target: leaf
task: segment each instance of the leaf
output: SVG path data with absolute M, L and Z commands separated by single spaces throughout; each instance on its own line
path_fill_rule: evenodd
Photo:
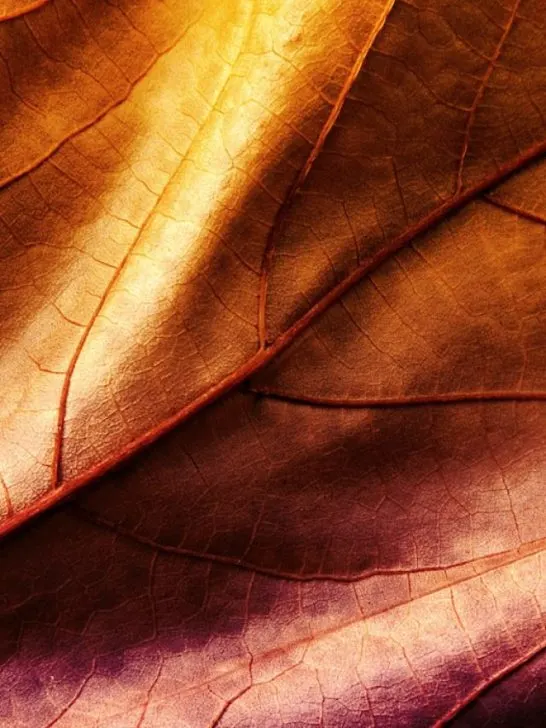
M 0 209 L 3 222 L 2 337 L 8 344 L 2 361 L 10 395 L 2 411 L 4 511 L 17 524 L 31 508 L 40 509 L 133 448 L 132 443 L 164 428 L 167 419 L 250 358 L 257 351 L 256 304 L 263 250 L 277 210 L 337 112 L 337 107 L 390 5 L 373 1 L 365 13 L 355 13 L 358 2 L 345 3 L 341 11 L 333 0 L 316 9 L 297 2 L 221 3 L 174 0 L 166 5 L 144 1 L 126 8 L 108 3 L 48 4 L 28 20 L 4 24 L 7 47 L 5 113 L 13 113 L 15 97 L 22 112 L 14 117 L 19 129 L 30 125 L 37 138 L 15 135 L 7 124 L 6 181 L 15 180 L 1 192 Z M 66 28 L 71 30 L 67 45 L 58 43 Z M 45 84 L 49 91 L 37 102 L 37 93 Z M 324 54 L 324 38 L 335 51 Z M 137 331 L 136 350 L 127 346 Z M 79 449 L 74 462 L 69 441 Z M 238 250 L 237 239 L 249 242 Z
M 44 142 L 30 172 L 20 161 L 21 136 L 13 137 L 14 180 L 0 192 L 5 229 L 2 308 L 7 403 L 1 433 L 6 532 L 95 478 L 75 499 L 11 535 L 0 552 L 2 655 L 0 725 L 70 727 L 341 726 L 543 725 L 545 508 L 546 286 L 544 122 L 544 57 L 539 3 L 394 4 L 294 3 L 267 2 L 106 8 L 141 33 L 123 60 L 143 76 L 111 106 L 104 104 L 100 122 L 87 121 Z M 154 32 L 173 46 L 147 63 L 139 45 Z M 54 1 L 28 16 L 50 29 Z M 99 48 L 113 38 L 111 16 L 95 15 L 105 32 Z M 70 72 L 54 82 L 52 94 L 75 83 Z M 21 20 L 9 20 L 9 39 L 25 31 Z M 80 53 L 95 33 L 73 43 Z

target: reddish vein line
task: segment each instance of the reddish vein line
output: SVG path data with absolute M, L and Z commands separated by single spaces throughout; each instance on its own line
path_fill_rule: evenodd
M 516 0 L 510 17 L 506 27 L 500 38 L 494 53 L 490 60 L 486 71 L 484 75 L 467 118 L 467 122 L 465 127 L 463 147 L 458 168 L 456 194 L 461 192 L 463 185 L 463 171 L 469 144 L 471 131 L 475 121 L 475 116 L 478 108 L 482 100 L 486 89 L 494 69 L 500 57 L 502 50 L 515 21 L 521 0 Z
M 91 666 L 89 671 L 82 681 L 79 687 L 67 704 L 54 719 L 47 724 L 46 728 L 53 728 L 68 712 L 75 704 L 81 696 L 85 688 L 96 672 L 96 658 L 93 658 L 91 662 Z
M 349 584 L 362 581 L 372 577 L 397 576 L 407 576 L 426 573 L 447 573 L 452 569 L 467 566 L 474 566 L 479 562 L 475 558 L 457 561 L 446 565 L 419 567 L 395 568 L 378 568 L 374 567 L 351 574 L 332 574 L 311 573 L 305 574 L 260 566 L 244 560 L 219 554 L 203 552 L 182 547 L 165 545 L 97 515 L 76 503 L 71 506 L 72 515 L 81 520 L 154 550 L 184 557 L 190 560 L 219 564 L 233 569 L 251 572 L 272 579 L 305 583 L 310 582 L 329 582 Z M 505 566 L 538 553 L 546 548 L 546 538 L 521 545 L 516 548 L 498 552 L 482 558 L 481 564 L 490 560 L 495 562 L 486 572 L 498 567 L 497 559 L 505 557 L 501 566 Z
M 263 260 L 259 302 L 259 332 L 260 348 L 264 349 L 266 338 L 265 306 L 268 272 L 274 250 L 274 233 L 282 222 L 297 191 L 303 183 L 309 171 L 320 152 L 328 135 L 336 121 L 351 87 L 377 34 L 384 24 L 395 0 L 390 0 L 373 29 L 348 76 L 326 123 L 313 149 L 284 202 L 279 209 L 272 226 L 271 233 L 267 242 Z M 61 481 L 62 444 L 69 388 L 73 373 L 84 346 L 105 302 L 113 288 L 154 213 L 163 195 L 163 192 L 146 218 L 140 231 L 122 260 L 100 300 L 79 341 L 66 373 L 61 394 L 59 413 L 53 460 L 52 487 L 57 488 Z M 180 166 L 180 164 L 171 178 L 175 176 Z M 218 95 L 222 93 L 223 87 Z
M 289 190 L 288 194 L 276 214 L 266 244 L 262 261 L 261 275 L 258 306 L 258 328 L 260 348 L 265 348 L 267 344 L 266 306 L 269 276 L 275 253 L 275 243 L 277 236 L 283 228 L 287 216 L 294 198 L 306 179 L 315 161 L 323 148 L 327 138 L 335 124 L 356 78 L 372 45 L 385 22 L 395 0 L 389 0 L 372 30 L 368 36 L 367 41 L 359 53 L 353 66 L 350 71 L 331 111 L 306 161 Z
M 162 670 L 164 666 L 164 659 L 160 656 L 158 669 L 146 693 L 145 699 L 142 707 L 141 712 L 136 728 L 141 728 L 144 723 L 149 707 L 151 700 L 152 694 L 161 676 Z
M 224 706 L 210 724 L 210 728 L 218 728 L 218 727 L 228 711 L 235 703 L 254 687 L 252 675 L 252 670 L 254 658 L 252 654 L 250 654 L 248 666 L 249 676 L 249 684 L 242 688 L 232 697 L 226 700 Z
M 61 392 L 54 449 L 52 469 L 51 488 L 56 491 L 62 484 L 62 451 L 69 391 L 74 371 L 84 346 L 96 321 L 102 310 L 105 302 L 111 293 L 122 272 L 125 268 L 131 256 L 163 198 L 172 181 L 176 176 L 186 159 L 187 155 L 183 155 L 179 163 L 161 192 L 145 219 L 140 230 L 131 244 L 104 291 L 98 303 L 79 340 L 66 372 Z M 210 109 L 214 108 L 216 101 L 220 98 L 230 79 L 232 73 L 228 73 L 222 86 L 218 91 L 214 100 L 211 104 Z M 239 53 L 245 47 L 251 23 L 249 22 L 247 28 L 247 33 L 239 48 Z M 230 65 L 232 69 L 239 57 Z
M 314 405 L 328 407 L 351 408 L 381 408 L 415 406 L 431 404 L 454 404 L 472 402 L 479 402 L 546 401 L 546 391 L 508 391 L 460 392 L 402 396 L 398 397 L 368 398 L 357 399 L 351 398 L 332 398 L 316 396 L 296 395 L 266 388 L 251 388 L 246 389 L 250 393 L 296 404 Z
M 390 244 L 373 256 L 366 259 L 350 274 L 333 288 L 269 346 L 260 350 L 242 365 L 157 426 L 129 443 L 115 455 L 108 457 L 86 472 L 69 481 L 59 483 L 57 487 L 24 511 L 4 520 L 0 525 L 0 537 L 12 531 L 33 517 L 72 494 L 91 480 L 99 477 L 163 435 L 238 385 L 272 360 L 288 347 L 296 337 L 311 325 L 316 318 L 331 306 L 365 276 L 375 270 L 378 266 L 411 241 L 485 191 L 499 183 L 515 171 L 546 152 L 546 139 L 527 149 L 523 154 L 498 168 L 497 172 L 477 185 L 448 200 L 401 234 L 393 239 Z
M 450 198 L 416 223 L 391 240 L 389 244 L 372 256 L 365 259 L 349 274 L 331 289 L 298 320 L 274 341 L 263 353 L 267 363 L 283 350 L 322 313 L 327 309 L 364 277 L 378 268 L 382 263 L 417 237 L 439 223 L 475 198 L 497 185 L 523 166 L 546 153 L 546 139 L 530 147 L 521 155 L 498 167 L 497 172 L 477 184 Z
M 541 539 L 532 544 L 533 548 L 522 553 L 520 549 L 511 550 L 487 557 L 481 561 L 491 560 L 491 566 L 482 571 L 477 571 L 471 575 L 457 578 L 423 593 L 412 599 L 406 599 L 356 619 L 350 619 L 318 633 L 313 639 L 323 639 L 341 630 L 349 627 L 359 622 L 370 620 L 389 611 L 401 608 L 410 603 L 415 603 L 445 589 L 449 589 L 483 575 L 506 567 L 517 561 L 537 554 L 543 549 L 545 539 Z M 499 671 L 472 691 L 452 709 L 435 722 L 432 728 L 443 728 L 464 709 L 507 676 L 515 672 L 525 664 L 546 649 L 546 644 L 541 643 L 528 653 L 504 669 Z M 414 573 L 425 573 L 429 571 L 444 571 L 468 564 L 476 564 L 475 559 L 454 564 L 449 567 L 433 568 L 418 570 L 374 572 L 357 579 L 351 579 L 350 581 L 361 581 L 367 576 L 400 574 L 407 575 Z M 310 642 L 309 638 L 302 638 L 289 644 L 287 649 L 292 649 L 300 645 Z M 275 653 L 276 649 L 268 650 L 260 656 L 262 660 Z M 230 704 L 241 696 L 238 695 L 227 704 L 221 712 L 219 718 L 223 716 Z M 497 557 L 510 554 L 510 558 L 499 564 Z M 229 674 L 235 674 L 237 668 L 222 675 L 223 679 Z M 251 688 L 251 684 L 241 691 L 241 695 L 247 692 Z M 266 576 L 281 578 L 278 574 L 266 574 Z M 165 547 L 167 551 L 174 551 L 173 547 Z M 260 573 L 260 569 L 252 569 L 255 573 Z M 164 550 L 159 546 L 154 546 L 159 550 Z M 218 725 L 218 720 L 211 725 Z M 134 538 L 133 534 L 128 538 Z
M 37 10 L 50 1 L 48 0 L 33 0 L 35 1 L 28 4 L 28 5 L 22 8 L 14 10 L 5 14 L 0 16 L 0 23 L 7 21 L 12 20 Z
M 299 648 L 327 638 L 336 633 L 349 628 L 359 623 L 370 621 L 388 612 L 405 607 L 409 604 L 431 596 L 438 592 L 468 581 L 477 577 L 472 576 L 455 580 L 447 586 L 438 587 L 426 592 L 412 600 L 404 600 L 357 618 L 342 619 L 336 626 L 320 629 L 310 637 L 294 639 L 283 646 L 284 652 L 293 651 Z M 204 687 L 208 687 L 216 682 L 225 681 L 230 677 L 248 668 L 248 664 L 240 661 L 238 665 L 211 679 L 189 685 L 181 690 L 167 692 L 161 697 L 169 698 L 196 691 Z M 545 649 L 546 645 L 541 644 L 507 668 L 503 674 L 497 673 L 487 683 L 474 691 L 477 697 L 498 682 L 510 672 L 516 672 L 519 668 L 539 654 Z M 254 662 L 263 663 L 271 657 L 278 655 L 279 649 L 276 647 L 266 649 L 256 657 L 252 658 Z M 436 721 L 431 728 L 441 728 L 455 716 L 446 713 L 444 717 Z M 225 707 L 219 716 L 222 717 L 226 712 Z M 112 716 L 126 715 L 127 711 Z M 246 693 L 251 685 L 241 691 Z M 212 722 L 212 728 L 219 723 Z M 499 567 L 494 567 L 491 571 Z M 463 707 L 467 705 L 469 700 Z
M 160 59 L 167 55 L 176 48 L 176 47 L 185 36 L 201 18 L 200 15 L 196 20 L 192 21 L 174 41 L 166 48 L 156 53 L 153 59 L 129 85 L 127 93 L 118 100 L 110 104 L 94 117 L 69 133 L 61 140 L 53 143 L 51 147 L 44 156 L 33 161 L 8 177 L 0 178 L 0 189 L 13 185 L 17 180 L 43 166 L 55 153 L 81 134 L 98 123 L 111 112 L 130 99 L 140 81 L 144 80 Z M 50 1 L 44 0 L 44 4 Z
M 487 692 L 502 681 L 503 679 L 516 672 L 526 664 L 546 650 L 546 641 L 537 645 L 527 653 L 510 665 L 494 674 L 487 680 L 470 692 L 452 709 L 446 713 L 437 721 L 433 724 L 432 728 L 442 728 L 450 723 L 465 709 L 480 698 L 480 696 Z
M 483 200 L 488 203 L 504 211 L 543 225 L 546 225 L 546 218 L 537 213 L 532 212 L 511 203 L 506 202 L 501 199 L 498 199 L 491 195 L 484 195 Z
M 119 278 L 136 246 L 140 240 L 147 226 L 163 196 L 160 194 L 147 216 L 141 228 L 112 276 L 99 301 L 78 342 L 67 369 L 64 379 L 60 397 L 59 407 L 53 457 L 51 484 L 51 489 L 57 489 L 61 484 L 62 449 L 66 417 L 68 397 L 72 376 L 84 346 L 95 323 L 100 314 L 106 300 L 110 294 Z M 178 171 L 179 165 L 174 174 Z

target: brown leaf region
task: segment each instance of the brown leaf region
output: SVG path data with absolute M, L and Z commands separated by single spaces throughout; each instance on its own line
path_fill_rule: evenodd
M 537 0 L 0 0 L 0 462 L 0 728 L 541 728 L 546 709 L 546 3 Z

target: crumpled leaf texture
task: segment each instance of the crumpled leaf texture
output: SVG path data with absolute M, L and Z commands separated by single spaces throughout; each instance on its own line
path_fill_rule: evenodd
M 49 2 L 0 4 L 0 257 L 0 369 L 4 386 L 0 414 L 0 594 L 0 726 L 27 728 L 343 728 L 417 726 L 542 726 L 545 705 L 546 391 L 546 59 L 542 0 L 444 2 L 209 0 Z

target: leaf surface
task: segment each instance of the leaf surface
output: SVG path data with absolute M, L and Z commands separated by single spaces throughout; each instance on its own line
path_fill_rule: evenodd
M 13 182 L 1 191 L 5 262 L 2 287 L 4 363 L 10 394 L 2 413 L 4 449 L 2 475 L 7 495 L 3 511 L 17 523 L 29 507 L 37 509 L 63 495 L 64 485 L 121 458 L 135 442 L 166 426 L 163 422 L 250 358 L 258 351 L 257 301 L 263 252 L 276 212 L 338 111 L 337 106 L 391 6 L 372 2 L 366 13 L 356 12 L 357 3 L 311 8 L 300 3 L 188 3 L 179 1 L 169 5 L 142 2 L 133 10 L 109 4 L 79 8 L 49 4 L 24 23 L 18 20 L 4 26 L 7 40 L 6 85 L 21 101 L 22 112 L 14 117 L 21 130 L 27 109 L 48 120 L 36 143 L 15 136 L 5 155 Z M 56 49 L 62 24 L 70 22 L 84 35 Z M 34 111 L 33 93 L 45 73 L 55 81 Z M 82 63 L 93 66 L 90 82 L 100 96 L 81 87 Z M 28 54 L 38 54 L 45 72 L 29 76 Z M 115 56 L 105 64 L 96 56 L 111 45 Z M 62 125 L 55 116 L 57 94 L 63 94 Z M 102 67 L 110 88 L 94 77 Z M 324 54 L 325 37 L 335 54 Z M 7 95 L 6 113 L 14 111 Z M 39 40 L 46 33 L 51 48 Z
M 71 4 L 54 1 L 3 23 L 7 96 L 1 95 L 0 112 L 6 119 L 5 184 L 0 191 L 1 367 L 5 388 L 0 425 L 4 534 L 70 494 L 73 499 L 10 535 L 0 549 L 0 726 L 38 728 L 251 728 L 542 725 L 545 665 L 546 285 L 546 135 L 542 116 L 546 78 L 540 2 L 395 3 L 203 2 Z M 23 60 L 31 52 L 41 59 L 33 72 Z

